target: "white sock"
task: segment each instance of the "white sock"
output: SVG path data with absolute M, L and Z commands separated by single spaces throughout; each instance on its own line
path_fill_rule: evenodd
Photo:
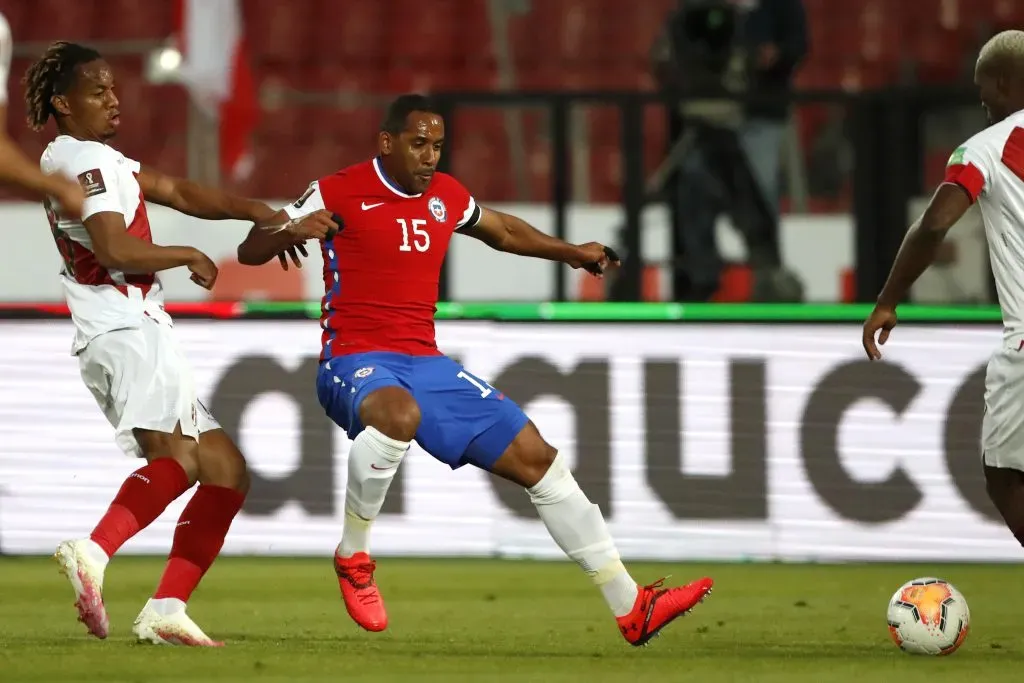
M 148 600 L 148 606 L 152 608 L 159 616 L 169 616 L 178 612 L 184 611 L 186 607 L 186 603 L 179 599 L 175 598 L 162 598 L 158 599 L 152 598 Z
M 373 427 L 367 427 L 356 437 L 349 452 L 347 489 L 345 500 L 345 517 L 342 538 L 337 550 L 339 557 L 349 557 L 359 552 L 369 553 L 368 537 L 371 524 L 378 515 L 385 499 L 387 491 L 396 472 L 410 446 L 410 442 L 404 442 L 389 438 Z
M 108 564 L 110 559 L 104 550 L 94 541 L 90 538 L 86 538 L 83 542 L 81 547 L 83 552 L 88 556 L 90 560 L 104 570 Z
M 545 476 L 535 486 L 527 490 L 552 538 L 569 557 L 574 559 L 600 589 L 609 607 L 617 618 L 631 613 L 638 594 L 638 586 L 625 569 L 598 506 L 590 502 L 565 464 L 562 454 L 557 454 Z

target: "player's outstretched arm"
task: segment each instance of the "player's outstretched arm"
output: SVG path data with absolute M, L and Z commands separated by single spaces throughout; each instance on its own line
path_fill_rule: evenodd
M 257 222 L 237 249 L 237 259 L 242 265 L 258 266 L 270 261 L 276 256 L 280 259 L 283 268 L 287 270 L 286 252 L 290 253 L 295 266 L 302 267 L 296 253 L 292 249 L 298 249 L 303 255 L 307 255 L 302 245 L 306 240 L 313 239 L 323 240 L 332 237 L 339 227 L 329 211 L 319 210 L 293 219 L 282 209 L 267 220 Z
M 137 177 L 143 194 L 146 199 L 194 217 L 211 220 L 226 220 L 233 219 L 257 222 L 268 220 L 276 214 L 275 210 L 262 202 L 232 195 L 221 190 L 204 186 L 189 180 L 165 175 L 151 168 L 143 167 Z
M 83 222 L 92 243 L 92 250 L 100 264 L 105 268 L 128 273 L 153 273 L 178 267 L 185 266 L 193 271 L 195 281 L 203 286 L 212 285 L 216 275 L 216 268 L 207 256 L 195 248 L 186 246 L 166 246 L 156 245 L 127 233 L 123 215 L 112 211 L 104 211 L 92 215 Z
M 499 251 L 565 263 L 575 268 L 582 267 L 599 276 L 609 264 L 618 264 L 618 259 L 612 251 L 597 242 L 574 245 L 540 231 L 517 217 L 481 207 L 481 216 L 475 225 L 459 228 L 459 232 L 480 240 Z
M 947 233 L 972 205 L 972 197 L 959 185 L 944 182 L 936 191 L 924 213 L 910 228 L 900 248 L 887 280 L 877 300 L 876 307 L 866 322 L 863 331 L 863 346 L 870 360 L 879 360 L 881 356 L 876 344 L 875 335 L 879 332 L 878 343 L 884 344 L 896 323 L 896 308 L 914 283 L 933 262 Z
M 38 166 L 29 161 L 22 151 L 5 132 L 0 131 L 0 182 L 14 184 L 38 195 L 55 197 L 59 202 L 63 214 L 77 217 L 81 215 L 84 193 L 79 183 L 59 175 L 48 175 L 43 173 Z M 0 107 L 0 122 L 6 121 L 6 107 Z

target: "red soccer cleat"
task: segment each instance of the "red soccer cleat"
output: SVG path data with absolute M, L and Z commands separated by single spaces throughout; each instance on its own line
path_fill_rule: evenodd
M 355 553 L 351 558 L 343 558 L 336 555 L 334 563 L 341 591 L 348 613 L 357 624 L 368 631 L 377 632 L 383 631 L 387 626 L 387 616 L 383 601 L 373 575 L 375 563 L 367 553 Z
M 683 586 L 665 589 L 661 588 L 664 578 L 650 585 L 640 587 L 638 597 L 630 614 L 616 619 L 623 637 L 632 645 L 637 646 L 644 645 L 675 619 L 686 614 L 707 597 L 712 592 L 713 582 L 711 578 L 703 578 Z

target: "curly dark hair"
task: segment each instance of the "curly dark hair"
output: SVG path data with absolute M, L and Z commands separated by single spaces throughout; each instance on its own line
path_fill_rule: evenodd
M 32 130 L 41 130 L 51 115 L 56 119 L 58 113 L 53 106 L 52 101 L 53 96 L 64 95 L 73 84 L 76 67 L 102 58 L 100 53 L 92 48 L 73 43 L 59 41 L 50 45 L 44 54 L 28 68 L 23 79 L 27 109 L 27 123 Z

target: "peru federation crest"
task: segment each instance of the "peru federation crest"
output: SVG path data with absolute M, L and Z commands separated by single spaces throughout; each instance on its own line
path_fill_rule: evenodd
M 428 208 L 433 217 L 440 223 L 444 223 L 447 218 L 447 210 L 445 205 L 441 199 L 437 197 L 431 197 L 428 202 Z

